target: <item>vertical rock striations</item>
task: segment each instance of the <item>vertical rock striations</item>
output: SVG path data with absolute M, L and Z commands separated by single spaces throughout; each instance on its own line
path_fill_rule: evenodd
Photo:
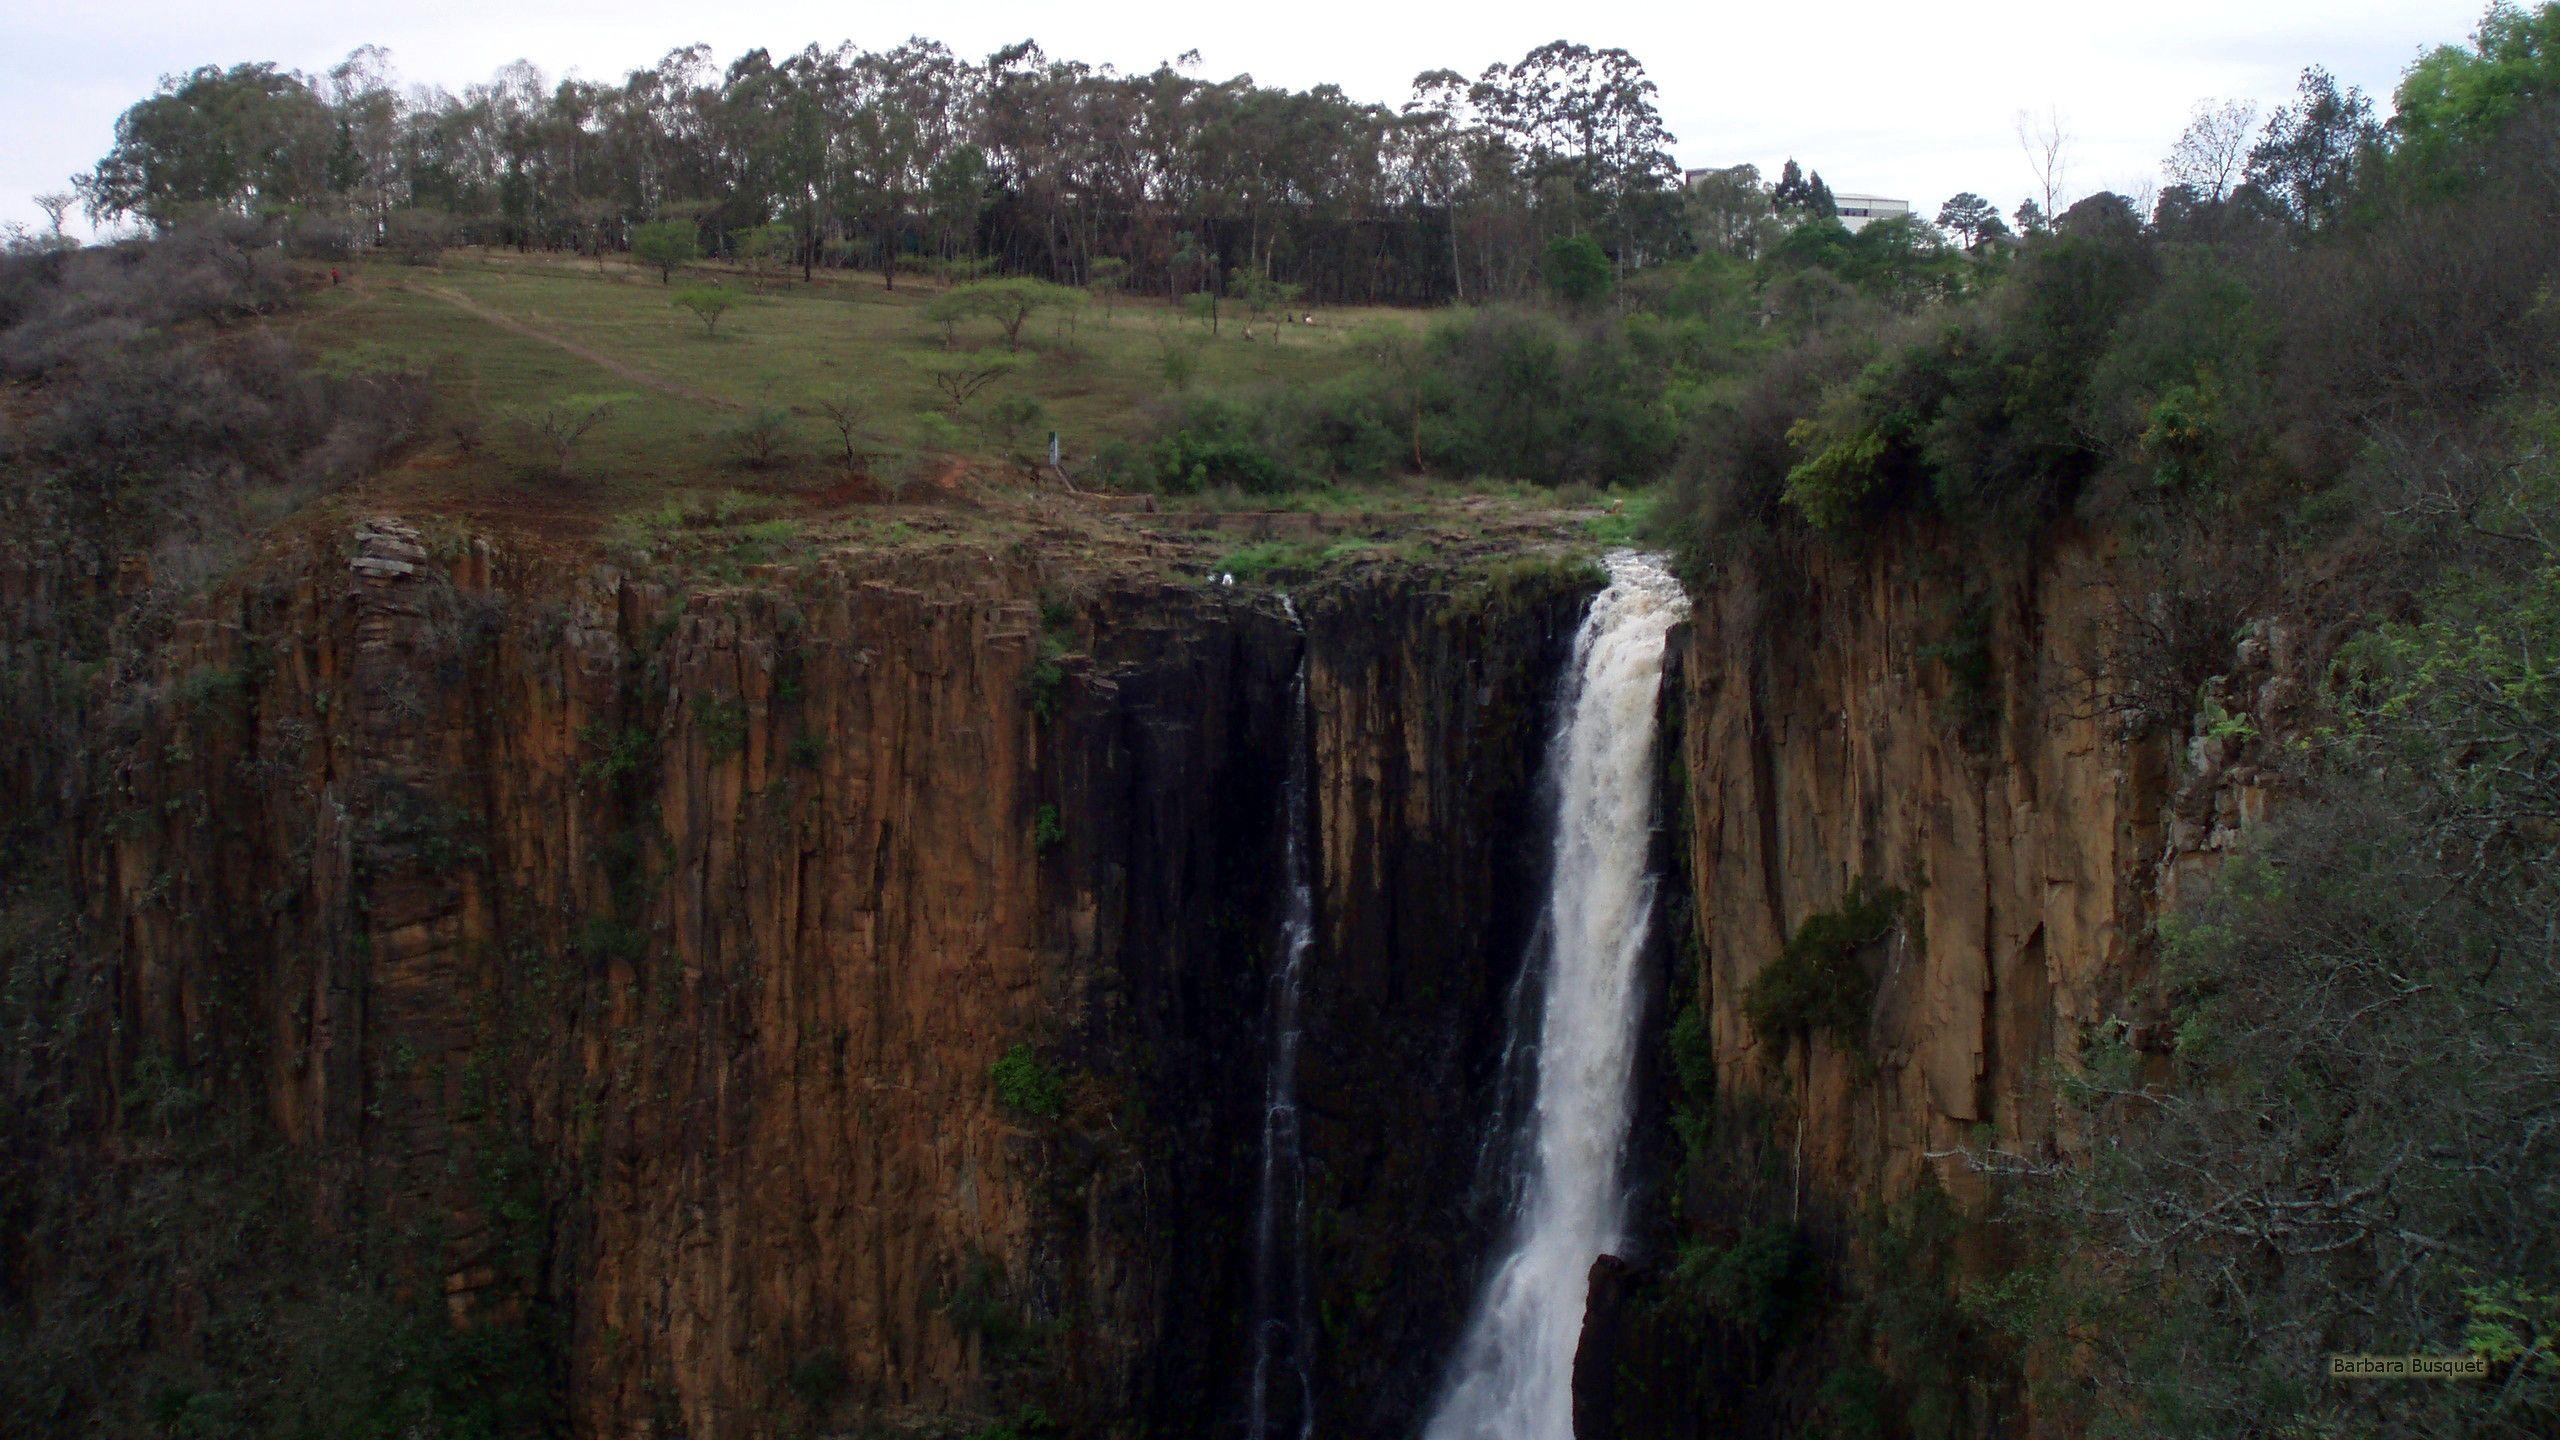
M 120 678 L 74 826 L 82 907 L 116 996 L 105 1069 L 126 1092 L 146 1060 L 257 1116 L 324 1185 L 323 1230 L 380 1235 L 456 1325 L 535 1322 L 576 1432 L 741 1437 L 792 1427 L 973 1425 L 1027 1403 L 1092 1434 L 1241 1424 L 1269 942 L 1284 897 L 1280 808 L 1296 637 L 1269 601 L 1011 555 L 844 556 L 709 588 L 601 567 L 565 576 L 495 545 L 383 518 L 261 562 Z M 1531 786 L 1556 664 L 1590 576 L 1549 567 L 1493 581 L 1385 570 L 1306 594 L 1317 893 L 1300 1085 L 1327 1434 L 1383 1434 L 1407 1424 L 1464 1303 L 1462 1276 L 1487 1221 L 1466 1199 L 1506 989 L 1535 895 Z

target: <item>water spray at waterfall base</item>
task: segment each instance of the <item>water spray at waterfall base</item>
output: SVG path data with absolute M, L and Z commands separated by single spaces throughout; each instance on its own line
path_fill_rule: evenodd
M 1606 559 L 1610 584 L 1593 602 L 1575 638 L 1565 700 L 1548 762 L 1554 782 L 1553 866 L 1543 925 L 1545 974 L 1535 1039 L 1536 1093 L 1516 1150 L 1522 1168 L 1502 1249 L 1452 1360 L 1424 1440 L 1571 1440 L 1571 1380 L 1592 1263 L 1625 1242 L 1624 1154 L 1630 1126 L 1641 993 L 1638 971 L 1655 897 L 1648 861 L 1654 817 L 1654 756 L 1659 688 L 1668 633 L 1688 612 L 1678 583 L 1652 558 L 1619 551 Z

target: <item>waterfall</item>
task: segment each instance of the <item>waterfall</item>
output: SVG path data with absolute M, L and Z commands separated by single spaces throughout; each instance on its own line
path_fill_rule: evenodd
M 1552 877 L 1541 930 L 1546 967 L 1535 1044 L 1535 1098 L 1519 1139 L 1509 1235 L 1452 1360 L 1425 1440 L 1571 1440 L 1571 1373 L 1594 1260 L 1624 1243 L 1623 1155 L 1630 1125 L 1639 993 L 1638 965 L 1655 895 L 1647 863 L 1653 821 L 1656 708 L 1667 634 L 1688 610 L 1678 583 L 1649 557 L 1619 551 L 1606 559 L 1610 584 L 1594 601 L 1575 638 L 1562 718 L 1548 761 L 1554 792 Z
M 1304 1170 L 1296 1096 L 1303 972 L 1315 935 L 1314 883 L 1309 855 L 1311 738 L 1308 726 L 1308 657 L 1303 642 L 1292 686 L 1284 803 L 1284 876 L 1288 890 L 1277 959 L 1270 983 L 1267 1069 L 1256 1234 L 1248 1440 L 1271 1440 L 1274 1366 L 1282 1367 L 1295 1392 L 1297 1440 L 1307 1440 L 1314 1427 L 1311 1302 L 1304 1220 Z M 1300 623 L 1293 603 L 1281 597 L 1293 626 Z

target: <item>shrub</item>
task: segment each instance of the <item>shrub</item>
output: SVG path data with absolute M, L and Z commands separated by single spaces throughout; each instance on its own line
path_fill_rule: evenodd
M 715 337 L 719 321 L 735 306 L 737 297 L 723 286 L 702 286 L 689 288 L 675 293 L 671 302 L 675 307 L 686 311 L 702 324 L 707 338 Z
M 967 1440 L 1047 1440 L 1058 1433 L 1058 1426 L 1046 1412 L 1037 1406 L 1022 1406 L 1011 1418 L 994 1422 L 970 1435 Z
M 760 277 L 774 271 L 788 268 L 797 256 L 800 241 L 796 231 L 790 224 L 774 222 L 742 232 L 735 243 L 738 256 L 750 272 Z
M 793 449 L 793 435 L 789 412 L 782 407 L 767 405 L 758 407 L 722 425 L 715 433 L 716 439 L 732 464 L 750 470 L 770 469 L 788 459 Z
M 669 219 L 644 223 L 634 230 L 631 241 L 631 254 L 640 264 L 660 270 L 662 284 L 670 283 L 673 271 L 699 258 L 701 254 L 697 229 L 691 221 Z
M 967 448 L 969 441 L 966 432 L 947 415 L 934 411 L 923 411 L 909 417 L 906 426 L 910 443 L 921 451 L 957 451 Z M 930 466 L 910 470 L 903 478 L 906 485 L 927 476 Z
M 1665 375 L 1632 348 L 1622 327 L 1602 324 L 1573 331 L 1551 316 L 1496 306 L 1435 326 L 1425 345 L 1431 362 L 1421 426 L 1424 449 L 1433 465 L 1469 475 L 1513 477 L 1553 485 L 1582 480 L 1598 484 L 1641 483 L 1655 477 L 1674 452 L 1678 429 L 1666 398 Z
M 1574 307 L 1586 307 L 1605 297 L 1611 288 L 1610 260 L 1597 242 L 1587 235 L 1558 236 L 1547 244 L 1541 258 L 1541 275 L 1548 287 L 1561 299 Z
M 1036 808 L 1032 831 L 1032 839 L 1036 851 L 1045 853 L 1064 840 L 1063 824 L 1057 805 L 1045 803 Z
M 935 298 L 927 307 L 927 316 L 944 327 L 946 344 L 956 344 L 958 324 L 975 317 L 993 321 L 1001 333 L 1008 353 L 1019 349 L 1023 327 L 1034 314 L 1046 309 L 1074 309 L 1089 299 L 1085 291 L 1028 277 L 1010 277 L 960 285 Z
M 287 251 L 297 258 L 318 261 L 343 261 L 353 256 L 357 241 L 357 226 L 346 219 L 315 215 L 306 215 L 295 218 L 285 232 Z
M 1728 1247 L 1693 1241 L 1682 1244 L 1674 1271 L 1675 1282 L 1712 1312 L 1764 1343 L 1778 1341 L 1806 1307 L 1819 1272 L 1795 1226 L 1782 1221 L 1753 1226 Z
M 1791 441 L 1811 454 L 1787 472 L 1780 498 L 1818 529 L 1837 530 L 1850 526 L 1887 482 L 1890 453 L 1885 437 L 1873 426 L 1859 426 L 1836 438 L 1826 434 L 1815 421 L 1801 421 L 1788 432 Z
M 875 452 L 872 447 L 873 408 L 868 398 L 847 391 L 833 398 L 819 401 L 819 408 L 837 437 L 839 454 L 846 469 L 853 472 L 863 471 Z
M 1024 680 L 1030 709 L 1037 720 L 1045 725 L 1056 716 L 1066 675 L 1064 645 L 1053 636 L 1043 634 L 1040 638 L 1035 659 Z M 1055 807 L 1044 807 L 1050 818 L 1050 828 L 1055 829 Z
M 925 365 L 926 379 L 943 396 L 947 412 L 956 417 L 978 394 L 1013 372 L 1016 362 L 1011 355 L 981 355 L 936 357 Z
M 706 693 L 694 696 L 692 707 L 697 729 L 705 749 L 712 759 L 719 760 L 739 752 L 745 747 L 751 719 L 744 701 L 734 696 L 723 696 Z
M 2169 1436 L 2277 1432 L 2316 1405 L 2334 1406 L 2335 1428 L 2381 1437 L 2554 1433 L 2560 1399 L 2560 1254 L 2548 1217 L 2560 1200 L 2549 1118 L 2560 1111 L 2560 981 L 2548 938 L 2560 931 L 2554 817 L 2560 814 L 2560 545 L 2560 476 L 2532 445 L 2478 506 L 2507 543 L 2477 542 L 2402 619 L 2370 629 L 2339 656 L 2336 729 L 2275 759 L 2293 799 L 2224 866 L 2198 904 L 2163 919 L 2161 976 L 2127 1008 L 2163 1017 L 2148 1043 L 2127 1021 L 2110 1021 L 2087 1044 L 2080 1078 L 2063 1090 L 2095 1164 L 2057 1168 L 1997 1155 L 1983 1165 L 2029 1176 L 2008 1216 L 2040 1239 L 2027 1339 L 2064 1352 L 2063 1334 L 2110 1337 L 2072 1362 L 2090 1366 L 2091 1434 L 2110 1426 Z M 2473 1353 L 2491 1365 L 2487 1384 L 2339 1388 L 2318 1383 L 2326 1354 Z M 2449 527 L 2424 533 L 2428 547 L 2451 545 Z
M 805 1356 L 791 1367 L 787 1381 L 788 1387 L 796 1398 L 812 1413 L 823 1413 L 847 1387 L 849 1377 L 843 1357 L 833 1352 L 822 1352 Z
M 1020 451 L 1027 440 L 1046 431 L 1050 417 L 1045 406 L 1037 397 L 1018 393 L 1000 396 L 990 408 L 989 419 L 1008 449 Z
M 1864 963 L 1860 952 L 1889 936 L 1899 919 L 1905 898 L 1898 890 L 1878 890 L 1860 880 L 1838 907 L 1808 916 L 1781 950 L 1744 988 L 1745 1018 L 1765 1041 L 1820 1033 L 1841 1050 L 1864 1051 L 1877 982 Z
M 615 395 L 581 395 L 517 407 L 504 412 L 505 421 L 528 470 L 554 480 L 567 478 L 577 446 L 619 408 L 623 397 Z
M 1150 457 L 1156 482 L 1165 493 L 1187 494 L 1215 488 L 1233 488 L 1249 494 L 1276 494 L 1293 487 L 1294 478 L 1270 447 L 1268 411 L 1235 399 L 1206 394 L 1185 401 L 1165 434 L 1154 444 Z
M 1039 1118 L 1055 1117 L 1064 1108 L 1065 1084 L 1059 1073 L 1042 1062 L 1028 1045 L 1015 1045 L 991 1065 L 990 1075 L 1000 1103 L 1018 1114 Z
M 407 208 L 393 212 L 386 220 L 382 244 L 387 253 L 406 265 L 424 267 L 437 266 L 444 251 L 453 245 L 457 229 L 454 217 L 447 212 L 421 208 Z

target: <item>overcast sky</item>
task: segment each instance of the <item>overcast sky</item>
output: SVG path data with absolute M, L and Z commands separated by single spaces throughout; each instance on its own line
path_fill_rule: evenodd
M 2013 132 L 2018 111 L 2058 109 L 2073 141 L 2067 190 L 2139 189 L 2202 98 L 2283 99 L 2303 65 L 2316 63 L 2386 99 L 2400 71 L 2423 49 L 2466 37 L 2486 0 L 2138 0 L 2102 5 L 2003 0 L 1944 6 L 1885 0 L 1742 4 L 1604 1 L 1568 6 L 1485 0 L 1462 6 L 1316 0 L 1243 8 L 1137 0 L 1071 7 L 986 0 L 964 6 L 643 0 L 415 0 L 379 7 L 331 0 L 0 0 L 0 221 L 39 219 L 32 195 L 62 188 L 110 145 L 115 117 L 168 72 L 259 59 L 316 73 L 364 42 L 388 46 L 403 79 L 458 89 L 518 57 L 549 73 L 613 79 L 684 43 L 708 41 L 724 62 L 746 48 L 795 49 L 813 40 L 885 47 L 919 30 L 974 58 L 1027 35 L 1053 55 L 1141 70 L 1195 47 L 1209 76 L 1247 72 L 1266 85 L 1338 84 L 1354 97 L 1400 103 L 1415 73 L 1444 66 L 1472 74 L 1556 37 L 1632 51 L 1658 83 L 1677 158 L 1686 168 L 1749 161 L 1771 172 L 1791 154 L 1821 172 L 1834 189 L 1907 197 L 1931 215 L 1946 195 L 1969 188 L 2011 208 L 2033 185 Z

